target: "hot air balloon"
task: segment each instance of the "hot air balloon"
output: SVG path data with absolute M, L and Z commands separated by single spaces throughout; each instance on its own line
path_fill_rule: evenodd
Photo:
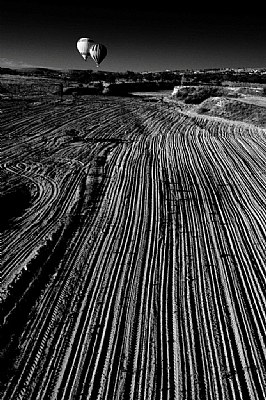
M 91 57 L 95 62 L 97 66 L 98 68 L 99 66 L 99 65 L 107 55 L 107 51 L 106 47 L 102 44 L 94 44 L 90 47 L 89 52 Z
M 94 42 L 92 39 L 88 38 L 82 38 L 78 40 L 77 44 L 77 48 L 81 55 L 84 59 L 86 61 L 89 56 L 89 52 L 90 48 L 94 43 Z

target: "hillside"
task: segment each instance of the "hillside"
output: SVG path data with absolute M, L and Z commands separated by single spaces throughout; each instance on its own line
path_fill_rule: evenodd
M 242 100 L 225 98 L 223 97 L 212 97 L 205 100 L 196 108 L 197 113 L 226 118 L 232 120 L 240 121 L 250 123 L 262 127 L 266 127 L 266 110 L 265 106 L 254 104 L 250 104 Z M 262 101 L 259 103 L 262 104 Z

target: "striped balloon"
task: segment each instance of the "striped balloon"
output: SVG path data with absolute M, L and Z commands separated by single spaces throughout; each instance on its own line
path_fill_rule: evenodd
M 82 38 L 78 40 L 77 44 L 77 48 L 79 52 L 84 59 L 86 61 L 89 56 L 89 50 L 91 46 L 92 46 L 94 42 L 92 39 L 88 38 Z
M 106 47 L 102 44 L 94 44 L 90 47 L 89 52 L 91 57 L 95 62 L 98 68 L 99 65 L 107 55 L 107 51 Z

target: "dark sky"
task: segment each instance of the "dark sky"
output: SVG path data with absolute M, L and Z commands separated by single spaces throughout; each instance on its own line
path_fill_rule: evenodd
M 163 1 L 143 6 L 144 2 L 132 2 L 124 6 L 119 5 L 97 6 L 98 2 L 66 1 L 64 7 L 53 1 L 44 1 L 40 2 L 3 0 L 0 12 L 0 66 L 14 67 L 35 66 L 64 69 L 96 69 L 93 60 L 84 61 L 76 49 L 76 41 L 82 37 L 90 37 L 96 42 L 105 44 L 108 50 L 108 55 L 101 65 L 101 69 L 111 71 L 159 71 L 167 69 L 195 69 L 221 67 L 266 67 L 266 21 L 263 8 L 252 8 L 252 3 L 244 3 L 237 9 L 223 2 L 196 6 L 191 1 L 181 6 L 175 1 L 172 6 Z

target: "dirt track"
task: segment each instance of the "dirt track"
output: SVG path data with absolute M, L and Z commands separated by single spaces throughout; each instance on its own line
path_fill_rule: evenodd
M 266 131 L 249 125 L 179 112 L 174 105 L 132 99 L 91 97 L 88 102 L 32 105 L 23 111 L 18 107 L 3 108 L 1 113 L 3 161 L 1 174 L 14 182 L 23 181 L 30 190 L 31 202 L 28 208 L 3 231 L 3 261 L 1 351 L 1 362 L 5 369 L 1 390 L 3 400 L 70 399 L 143 400 L 192 399 L 257 400 L 266 398 L 266 351 L 265 347 L 266 301 L 265 293 L 266 237 L 265 205 L 266 201 Z

